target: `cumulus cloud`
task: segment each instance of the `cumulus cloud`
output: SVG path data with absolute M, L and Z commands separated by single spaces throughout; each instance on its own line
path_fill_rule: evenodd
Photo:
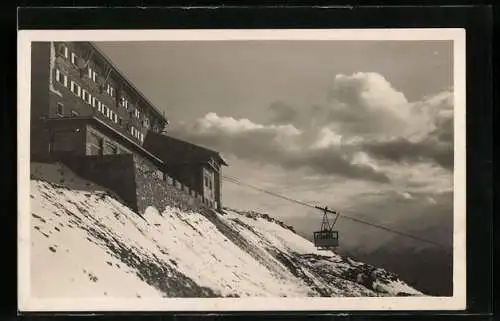
M 355 154 L 343 149 L 338 144 L 340 139 L 330 130 L 321 130 L 316 133 L 306 132 L 291 125 L 264 125 L 254 123 L 247 119 L 237 119 L 230 117 L 222 117 L 210 112 L 191 126 L 183 126 L 172 129 L 174 134 L 188 140 L 218 149 L 222 152 L 233 154 L 239 157 L 265 163 L 273 163 L 289 169 L 305 168 L 321 174 L 335 174 L 358 179 L 366 179 L 381 182 L 389 182 L 389 177 L 370 163 L 366 154 L 363 159 Z
M 282 102 L 271 104 L 269 108 L 270 113 L 268 121 L 261 124 L 243 118 L 239 119 L 209 113 L 191 124 L 186 124 L 172 128 L 171 132 L 177 136 L 246 159 L 263 163 L 275 164 L 287 169 L 307 169 L 321 175 L 337 175 L 380 182 L 391 182 L 391 170 L 386 166 L 380 166 L 381 162 L 404 164 L 430 163 L 445 169 L 453 169 L 453 96 L 451 91 L 446 91 L 415 102 L 408 101 L 404 94 L 396 89 L 380 74 L 359 72 L 351 75 L 336 75 L 325 104 L 301 108 Z
M 453 169 L 453 91 L 447 90 L 415 102 L 408 101 L 403 93 L 394 88 L 383 76 L 375 73 L 363 73 L 359 72 L 349 76 L 343 75 L 336 75 L 327 104 L 314 106 L 307 108 L 298 108 L 281 103 L 271 109 L 279 119 L 288 119 L 291 124 L 307 131 L 318 131 L 320 135 L 317 144 L 322 146 L 331 142 L 348 146 L 356 146 L 376 158 L 397 162 L 430 162 L 447 169 Z

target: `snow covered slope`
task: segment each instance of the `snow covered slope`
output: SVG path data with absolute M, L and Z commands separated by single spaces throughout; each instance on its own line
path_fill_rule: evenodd
M 366 296 L 423 295 L 389 272 L 328 252 L 316 250 L 311 242 L 298 235 L 289 227 L 265 214 L 240 212 L 227 210 L 222 214 L 206 209 L 202 213 L 182 212 L 175 208 L 167 208 L 160 211 L 149 207 L 143 218 L 122 204 L 113 194 L 101 187 L 80 178 L 60 164 L 31 163 L 31 290 L 34 296 L 42 298 L 73 297 L 141 297 L 145 298 L 164 297 L 253 297 Z

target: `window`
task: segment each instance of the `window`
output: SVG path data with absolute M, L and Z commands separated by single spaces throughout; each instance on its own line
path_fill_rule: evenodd
M 102 105 L 102 113 L 108 117 L 109 117 L 109 109 L 104 104 L 100 104 Z
M 76 83 L 72 81 L 71 82 L 71 91 L 76 95 L 80 97 L 81 91 L 81 87 Z
M 109 110 L 109 114 L 108 118 L 109 118 L 114 122 L 116 123 L 117 121 L 117 115 L 113 110 Z
M 121 125 L 123 124 L 123 119 L 122 118 L 118 118 L 118 124 Z
M 63 74 L 60 70 L 56 69 L 55 73 L 56 79 L 56 81 L 66 87 L 67 87 L 67 76 Z
M 128 104 L 128 100 L 126 98 L 122 97 L 120 99 L 120 106 L 125 107 L 123 108 L 128 109 L 129 105 Z
M 56 81 L 60 83 L 63 83 L 61 72 L 57 69 L 56 70 Z
M 57 115 L 62 116 L 64 115 L 64 105 L 61 103 L 57 103 Z
M 140 118 L 140 110 L 139 112 L 138 108 L 135 108 L 133 112 L 133 114 L 136 118 Z
M 92 72 L 93 72 L 91 68 L 89 66 L 88 68 L 88 75 L 89 79 L 92 79 Z
M 71 112 L 71 116 L 74 117 L 79 116 L 79 113 L 77 111 L 73 110 Z
M 102 112 L 102 106 L 103 106 L 101 102 L 99 101 L 97 101 L 97 107 L 99 112 Z
M 82 91 L 82 98 L 87 104 L 91 104 L 91 97 L 89 93 L 84 89 Z
M 92 79 L 95 83 L 97 78 L 97 73 L 94 71 L 92 71 Z
M 71 63 L 75 64 L 76 66 L 77 62 L 77 57 L 75 53 L 73 51 L 71 54 Z
M 142 142 L 144 140 L 144 136 L 143 133 L 142 133 L 133 126 L 130 127 L 130 132 L 132 135 L 132 136 L 136 138 Z
M 146 128 L 149 128 L 150 123 L 149 118 L 145 117 L 147 118 L 145 118 L 143 123 Z
M 95 108 L 97 104 L 97 99 L 94 97 L 92 97 L 92 107 L 94 107 Z
M 109 84 L 107 84 L 107 88 L 106 90 L 107 94 L 111 96 L 112 97 L 114 97 L 114 88 Z
M 205 175 L 204 180 L 205 178 L 205 186 L 208 187 L 208 179 Z

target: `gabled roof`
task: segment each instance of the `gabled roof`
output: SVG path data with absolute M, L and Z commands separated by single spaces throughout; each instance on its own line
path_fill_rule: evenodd
M 226 162 L 218 152 L 198 145 L 169 136 L 152 132 L 148 132 L 144 141 L 143 146 L 152 153 L 158 156 L 163 161 L 166 163 L 173 163 L 177 164 L 184 163 L 204 163 L 208 162 L 212 159 L 221 165 L 228 166 Z

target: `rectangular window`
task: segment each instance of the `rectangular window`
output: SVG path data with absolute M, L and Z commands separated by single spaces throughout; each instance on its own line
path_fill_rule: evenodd
M 115 123 L 118 123 L 118 117 L 116 113 L 114 115 L 114 119 L 113 119 Z
M 76 83 L 72 81 L 71 82 L 71 91 L 76 95 L 79 97 L 80 97 L 81 93 L 81 87 Z
M 125 107 L 123 108 L 128 109 L 129 106 L 128 101 L 126 98 L 122 97 L 121 96 L 120 102 L 120 106 Z
M 66 87 L 67 87 L 67 76 L 60 71 L 61 70 L 56 69 L 55 74 L 56 81 Z
M 64 115 L 64 105 L 61 103 L 57 103 L 57 115 L 62 116 Z
M 92 79 L 92 70 L 89 66 L 88 68 L 88 75 L 89 79 Z
M 97 104 L 96 102 L 97 102 L 96 98 L 94 97 L 92 97 L 92 107 L 94 107 L 95 108 Z
M 143 137 L 143 134 L 133 126 L 131 126 L 131 130 L 130 131 L 133 137 L 134 137 L 142 141 Z
M 56 74 L 55 73 L 56 77 L 56 81 L 62 84 L 63 82 L 62 76 L 60 71 L 57 69 L 55 70 Z
M 77 56 L 73 51 L 71 54 L 71 63 L 75 64 L 76 66 L 77 62 Z
M 107 84 L 107 88 L 106 90 L 107 94 L 111 96 L 112 97 L 114 97 L 114 88 L 109 84 Z
M 140 118 L 140 112 L 136 107 L 134 110 L 134 115 L 136 118 Z
M 90 94 L 84 89 L 82 91 L 82 98 L 86 103 L 90 104 L 91 102 Z
M 92 79 L 95 83 L 96 82 L 97 76 L 97 74 L 94 70 L 92 73 Z
M 109 111 L 107 107 L 107 105 L 106 107 L 103 103 L 102 105 L 102 113 L 107 116 L 109 117 L 108 115 Z
M 144 120 L 144 126 L 147 128 L 149 128 L 150 123 L 149 118 L 146 117 Z
M 102 112 L 102 103 L 99 101 L 97 101 L 97 107 L 99 112 Z

